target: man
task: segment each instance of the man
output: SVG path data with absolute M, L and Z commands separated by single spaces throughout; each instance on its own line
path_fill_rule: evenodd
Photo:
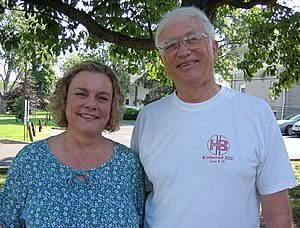
M 265 222 L 268 228 L 275 227 L 285 228 L 292 227 L 291 214 L 288 199 L 287 189 L 297 184 L 295 179 L 277 123 L 269 106 L 262 100 L 219 86 L 214 79 L 214 63 L 217 58 L 218 45 L 214 36 L 214 29 L 204 13 L 193 7 L 174 9 L 164 17 L 157 28 L 156 43 L 167 73 L 175 84 L 176 89 L 174 93 L 143 108 L 139 115 L 133 132 L 131 146 L 138 152 L 148 178 L 153 185 L 153 189 L 147 199 L 145 209 L 145 228 L 254 228 L 259 227 L 260 207 L 261 202 Z

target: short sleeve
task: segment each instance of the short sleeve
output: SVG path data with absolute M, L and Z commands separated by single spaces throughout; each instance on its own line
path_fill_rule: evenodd
M 136 152 L 139 153 L 139 139 L 141 124 L 142 119 L 141 115 L 142 111 L 139 112 L 141 113 L 139 113 L 135 123 L 131 137 L 130 147 Z
M 267 110 L 263 121 L 264 127 L 262 128 L 263 132 L 263 150 L 257 172 L 257 187 L 260 194 L 270 194 L 281 191 L 287 189 L 296 185 L 296 181 L 292 167 L 290 163 L 289 159 L 282 136 L 280 130 L 273 114 L 271 110 Z
M 8 227 L 25 227 L 25 223 L 21 218 L 25 203 L 26 203 L 27 191 L 27 178 L 25 174 L 24 169 L 26 168 L 26 164 L 25 159 L 21 151 L 16 157 L 8 171 L 6 181 L 0 193 L 0 224 L 2 224 L 3 228 Z
M 143 216 L 144 210 L 145 193 L 144 190 L 144 182 L 143 178 L 144 176 L 142 167 L 140 163 L 139 162 L 136 166 L 136 170 L 134 170 L 132 181 L 132 184 L 135 202 L 134 202 L 136 207 L 139 218 L 140 223 L 140 227 L 142 227 Z

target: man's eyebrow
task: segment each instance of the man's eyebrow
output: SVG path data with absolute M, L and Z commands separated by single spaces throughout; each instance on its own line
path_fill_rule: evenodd
M 172 37 L 167 40 L 164 42 L 162 43 L 168 43 L 173 41 L 177 41 L 177 40 L 190 35 L 193 34 L 199 33 L 194 31 L 190 31 L 186 33 L 179 38 L 177 37 Z

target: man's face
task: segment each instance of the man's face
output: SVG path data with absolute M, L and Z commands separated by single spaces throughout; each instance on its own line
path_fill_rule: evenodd
M 170 24 L 161 32 L 160 39 L 161 43 L 167 43 L 170 41 L 180 39 L 180 44 L 177 50 L 170 51 L 164 51 L 161 53 L 161 57 L 164 64 L 166 73 L 170 75 L 177 88 L 186 85 L 191 85 L 195 86 L 214 80 L 213 75 L 213 70 L 214 62 L 217 57 L 217 51 L 218 47 L 216 41 L 211 42 L 208 37 L 203 36 L 199 44 L 196 49 L 190 49 L 184 44 L 182 40 L 186 39 L 190 34 L 202 34 L 207 35 L 198 21 L 194 17 L 184 21 L 176 22 Z

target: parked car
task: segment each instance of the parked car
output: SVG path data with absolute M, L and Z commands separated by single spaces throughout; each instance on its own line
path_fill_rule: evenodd
M 281 120 L 277 120 L 277 122 L 279 126 L 282 133 L 290 136 L 291 135 L 293 134 L 292 128 L 295 122 L 296 122 L 300 120 L 300 113 L 298 114 L 297 114 L 289 118 Z
M 299 136 L 300 136 L 300 121 L 296 121 L 298 122 L 295 122 L 292 128 L 293 133 Z

